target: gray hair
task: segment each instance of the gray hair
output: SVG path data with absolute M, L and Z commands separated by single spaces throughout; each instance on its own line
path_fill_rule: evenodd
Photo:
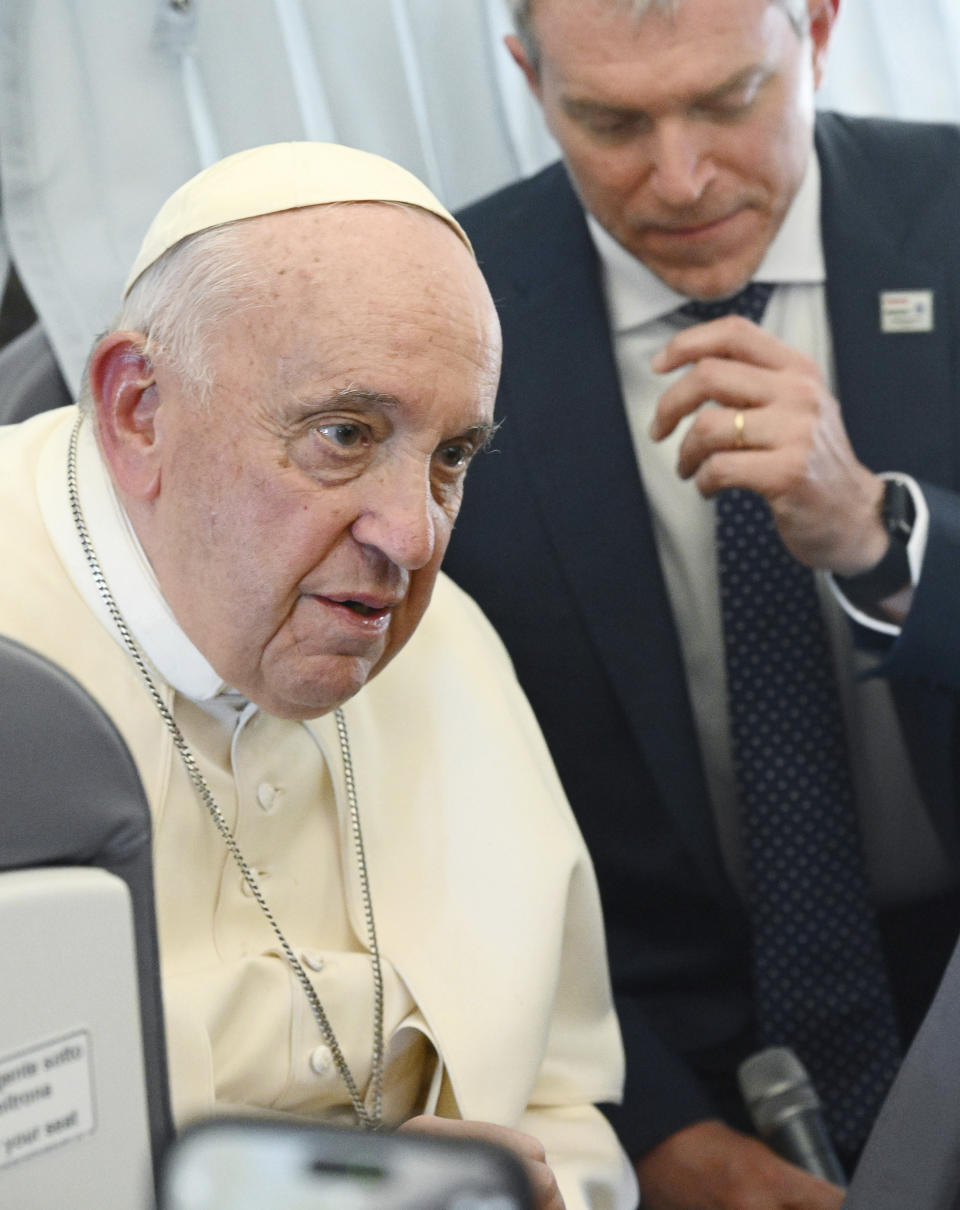
M 540 52 L 535 33 L 532 12 L 535 0 L 508 0 L 517 36 L 534 70 L 539 70 Z M 638 21 L 651 10 L 667 15 L 674 15 L 684 0 L 605 0 L 605 2 L 630 9 Z M 808 21 L 808 10 L 806 0 L 768 0 L 782 8 L 799 35 L 806 33 Z
M 213 382 L 210 352 L 216 331 L 226 317 L 251 302 L 253 288 L 259 280 L 249 254 L 244 220 L 205 230 L 183 239 L 146 270 L 131 287 L 109 331 L 134 331 L 146 337 L 141 351 L 148 360 L 163 357 L 168 365 L 195 390 L 198 405 L 206 404 Z M 85 373 L 78 400 L 81 410 L 90 411 L 92 403 L 88 369 Z

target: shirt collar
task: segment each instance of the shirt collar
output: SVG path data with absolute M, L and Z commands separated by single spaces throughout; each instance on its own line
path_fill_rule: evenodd
M 612 326 L 615 332 L 621 333 L 643 325 L 674 311 L 687 300 L 660 280 L 606 231 L 589 212 L 585 219 L 601 263 Z M 780 227 L 755 274 L 753 279 L 777 283 L 824 283 L 826 275 L 820 227 L 820 171 L 816 155 L 812 153 L 801 184 Z
M 138 646 L 162 677 L 178 692 L 195 701 L 205 703 L 230 690 L 180 626 L 163 595 L 151 565 L 118 498 L 98 448 L 90 419 L 81 424 L 77 452 L 78 499 L 96 556 L 120 612 Z M 51 456 L 41 467 L 42 482 L 52 490 L 40 491 L 44 519 L 53 542 L 74 583 L 88 605 L 119 645 L 124 644 L 96 585 L 76 531 L 66 485 L 66 442 L 50 445 Z

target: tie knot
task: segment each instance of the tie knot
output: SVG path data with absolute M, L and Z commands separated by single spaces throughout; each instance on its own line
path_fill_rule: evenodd
M 768 300 L 774 288 L 772 283 L 751 282 L 740 292 L 728 298 L 704 301 L 692 300 L 678 308 L 677 314 L 698 322 L 705 322 L 721 318 L 729 314 L 742 316 L 756 323 L 761 322 Z

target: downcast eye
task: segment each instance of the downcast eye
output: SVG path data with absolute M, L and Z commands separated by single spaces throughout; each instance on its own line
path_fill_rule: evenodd
M 351 448 L 365 443 L 366 434 L 363 426 L 353 423 L 338 423 L 320 426 L 316 431 L 332 443 L 343 448 Z

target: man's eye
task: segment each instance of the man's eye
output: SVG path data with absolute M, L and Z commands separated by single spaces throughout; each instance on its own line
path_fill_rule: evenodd
M 346 449 L 354 448 L 366 444 L 366 432 L 363 426 L 353 423 L 338 423 L 319 426 L 315 431 L 325 439 L 337 446 Z
M 447 469 L 458 469 L 465 466 L 469 462 L 473 449 L 462 443 L 451 443 L 438 449 L 437 455 L 442 465 Z
M 748 98 L 734 98 L 712 104 L 704 110 L 707 117 L 723 121 L 743 117 L 751 110 L 753 103 L 753 97 Z
M 734 120 L 748 116 L 753 110 L 762 94 L 763 86 L 767 77 L 759 75 L 743 83 L 734 89 L 705 100 L 701 108 L 702 115 L 710 119 L 722 121 L 727 120 Z
M 614 138 L 621 137 L 633 131 L 637 125 L 634 119 L 615 115 L 597 115 L 586 120 L 585 125 L 591 134 L 601 137 Z

